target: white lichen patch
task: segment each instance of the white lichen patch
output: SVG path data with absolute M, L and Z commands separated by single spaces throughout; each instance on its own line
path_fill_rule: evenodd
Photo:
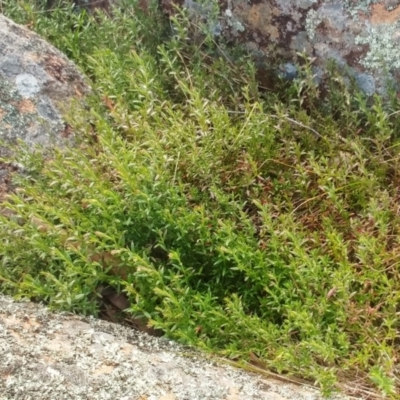
M 313 40 L 315 36 L 315 31 L 318 26 L 322 21 L 322 20 L 318 12 L 313 9 L 310 9 L 307 14 L 306 18 L 306 22 L 305 25 L 309 40 Z
M 364 36 L 358 36 L 356 39 L 356 44 L 361 45 L 367 44 L 369 48 L 368 52 L 360 62 L 365 67 L 368 69 L 375 69 L 379 70 L 383 69 L 391 71 L 400 69 L 400 54 L 398 50 L 400 35 L 400 28 L 399 24 L 382 24 L 374 26 L 370 26 L 367 28 Z
M 381 0 L 343 0 L 343 4 L 345 9 L 354 17 L 358 17 L 359 13 L 361 12 L 367 14 L 371 13 L 370 12 L 370 6 L 377 3 L 381 3 L 383 1 Z
M 245 30 L 245 28 L 243 24 L 233 15 L 232 10 L 228 8 L 228 9 L 225 10 L 225 15 L 227 18 L 227 22 L 229 27 L 230 26 L 233 30 L 235 32 L 244 32 Z

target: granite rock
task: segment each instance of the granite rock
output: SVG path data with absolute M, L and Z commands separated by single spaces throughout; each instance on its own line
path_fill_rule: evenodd
M 46 147 L 53 145 L 61 146 L 72 143 L 73 134 L 71 128 L 65 122 L 63 116 L 75 100 L 82 101 L 90 89 L 83 76 L 72 62 L 63 54 L 37 35 L 25 27 L 16 24 L 11 20 L 0 14 L 0 200 L 11 186 L 10 172 L 22 169 L 15 163 L 11 165 L 8 158 L 11 154 L 10 146 L 16 143 L 19 138 L 31 148 Z
M 90 90 L 83 76 L 72 62 L 63 54 L 37 35 L 26 28 L 15 23 L 1 14 L 0 17 L 0 139 L 13 143 L 18 138 L 26 142 L 30 146 L 47 144 L 52 141 L 59 142 L 70 133 L 63 120 L 63 114 L 72 103 L 74 99 L 82 99 Z
M 258 62 L 267 64 L 269 59 L 278 55 L 283 58 L 284 62 L 281 67 L 281 73 L 289 78 L 293 78 L 300 53 L 313 59 L 316 74 L 322 80 L 326 72 L 329 60 L 334 60 L 338 66 L 354 77 L 363 91 L 369 95 L 376 93 L 386 94 L 388 84 L 400 87 L 400 55 L 398 48 L 400 41 L 400 0 L 222 0 L 218 0 L 219 10 L 217 14 L 210 12 L 212 0 L 203 0 L 200 4 L 192 0 L 172 0 L 176 3 L 190 9 L 205 20 L 215 36 L 221 35 L 235 42 L 244 44 Z M 171 12 L 171 0 L 161 0 L 164 7 Z
M 184 347 L 164 338 L 156 338 L 120 325 L 91 318 L 64 313 L 51 312 L 44 306 L 25 301 L 17 302 L 0 294 L 0 399 L 81 400 L 105 400 L 109 399 L 136 400 L 317 400 L 323 399 L 319 391 L 308 385 L 293 384 L 288 377 L 279 379 L 246 372 L 229 366 L 225 360 L 199 353 L 188 347 Z M 331 400 L 348 400 L 347 396 L 336 394 Z

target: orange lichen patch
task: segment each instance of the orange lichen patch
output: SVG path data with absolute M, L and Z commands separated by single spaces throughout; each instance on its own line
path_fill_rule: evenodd
M 22 321 L 14 316 L 3 316 L 2 314 L 2 321 L 11 327 L 19 327 L 22 329 L 26 330 L 33 331 L 39 327 L 40 327 L 40 324 L 35 320 L 37 319 L 27 317 L 22 320 Z
M 375 4 L 371 6 L 371 16 L 370 20 L 372 24 L 381 24 L 385 23 L 392 24 L 400 20 L 400 7 L 398 7 L 393 10 L 389 11 L 386 9 L 384 4 Z
M 27 53 L 25 57 L 28 60 L 33 61 L 37 63 L 42 59 L 42 56 L 37 53 L 33 52 L 29 52 L 31 53 Z
M 226 400 L 238 400 L 240 395 L 239 389 L 236 387 L 232 387 L 229 389 L 229 393 L 227 397 L 226 396 Z
M 48 73 L 55 79 L 63 83 L 65 79 L 64 75 L 63 70 L 65 66 L 65 62 L 60 58 L 56 56 L 52 55 L 50 55 L 46 57 L 46 66 L 45 68 Z
M 67 123 L 64 127 L 63 131 L 61 132 L 61 136 L 64 138 L 68 138 L 73 135 L 73 131 L 72 127 L 68 124 Z
M 167 393 L 167 394 L 162 396 L 157 399 L 159 400 L 176 400 L 176 396 L 172 393 Z
M 115 366 L 109 365 L 102 365 L 93 371 L 93 375 L 99 375 L 108 374 L 112 372 L 114 370 Z
M 6 113 L 1 107 L 0 109 L 0 119 L 1 121 Z
M 22 113 L 33 113 L 35 110 L 35 106 L 33 102 L 27 99 L 24 99 L 22 100 L 16 104 L 17 109 Z
M 83 95 L 83 94 L 76 86 L 74 89 L 74 93 L 77 98 L 81 98 Z
M 132 345 L 128 344 L 124 344 L 120 349 L 120 353 L 121 352 L 127 355 L 131 354 L 133 352 L 134 348 Z
M 71 344 L 67 339 L 67 338 L 62 336 L 58 336 L 54 339 L 48 339 L 45 344 L 44 347 L 48 350 L 56 352 L 60 352 L 63 351 L 66 353 L 71 352 L 73 349 Z
M 263 35 L 267 35 L 271 39 L 275 40 L 279 39 L 279 32 L 276 26 L 272 22 L 272 18 L 280 14 L 278 9 L 267 4 L 261 3 L 253 6 L 249 11 L 246 17 L 247 21 L 251 28 L 259 30 Z

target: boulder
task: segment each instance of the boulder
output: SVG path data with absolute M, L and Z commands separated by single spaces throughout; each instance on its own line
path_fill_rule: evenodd
M 63 54 L 37 35 L 26 28 L 16 24 L 1 14 L 0 15 L 0 140 L 13 143 L 20 138 L 30 146 L 56 144 L 62 144 L 65 138 L 71 136 L 71 131 L 68 125 L 63 121 L 63 114 L 68 108 L 74 99 L 82 99 L 90 90 L 83 76 L 72 62 Z M 9 164 L 2 162 L 0 166 L 0 188 L 4 186 L 8 176 Z M 0 145 L 0 158 L 8 154 L 7 146 Z
M 68 130 L 61 116 L 73 99 L 80 98 L 90 90 L 83 76 L 72 62 L 63 54 L 37 35 L 26 28 L 17 24 L 0 14 L 0 127 L 0 137 L 9 141 L 13 141 L 18 138 L 23 139 L 28 145 L 45 144 L 53 140 L 57 141 L 64 136 L 68 136 Z
M 326 72 L 329 60 L 334 60 L 338 66 L 349 72 L 367 95 L 377 93 L 386 94 L 388 85 L 400 86 L 400 53 L 398 49 L 400 42 L 400 0 L 225 0 L 219 0 L 219 11 L 215 15 L 212 0 L 204 0 L 199 3 L 193 0 L 160 0 L 166 12 L 171 12 L 173 3 L 182 5 L 203 18 L 215 36 L 222 36 L 237 43 L 243 43 L 261 65 L 278 56 L 284 61 L 280 67 L 281 76 L 292 78 L 297 74 L 296 64 L 299 60 L 299 54 L 302 53 L 314 59 L 315 74 L 318 80 L 322 80 Z

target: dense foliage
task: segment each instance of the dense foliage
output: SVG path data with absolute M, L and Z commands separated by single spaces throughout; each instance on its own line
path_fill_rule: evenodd
M 94 17 L 66 6 L 47 13 L 30 1 L 3 0 L 3 12 L 17 22 L 27 24 L 69 56 L 89 78 L 94 89 L 86 107 L 77 107 L 68 119 L 79 140 L 78 148 L 53 151 L 46 159 L 39 153 L 21 149 L 16 159 L 26 167 L 26 175 L 14 177 L 20 189 L 4 205 L 16 215 L 0 216 L 0 288 L 5 293 L 47 302 L 52 307 L 89 314 L 98 313 L 98 287 L 108 285 L 127 294 L 130 304 L 128 314 L 147 317 L 150 323 L 175 339 L 236 360 L 255 361 L 267 369 L 311 379 L 328 391 L 340 383 L 344 389 L 348 378 L 362 390 L 369 387 L 394 398 L 400 386 L 399 354 L 400 334 L 400 214 L 399 102 L 396 97 L 366 99 L 333 68 L 323 97 L 313 81 L 310 62 L 304 62 L 299 78 L 290 84 L 277 81 L 274 90 L 259 90 L 252 61 L 239 49 L 234 50 L 208 36 L 199 24 L 191 24 L 183 13 L 170 20 L 154 8 L 141 9 L 129 4 L 109 17 L 99 13 Z

